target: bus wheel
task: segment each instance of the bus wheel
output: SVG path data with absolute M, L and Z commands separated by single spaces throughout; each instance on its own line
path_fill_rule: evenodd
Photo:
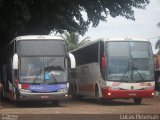
M 98 86 L 96 84 L 95 91 L 95 97 L 97 98 L 97 102 L 100 104 L 102 104 L 106 103 L 106 99 L 102 98 L 99 97 L 99 93 Z
M 53 100 L 52 103 L 52 105 L 57 106 L 59 105 L 60 101 L 58 100 Z
M 4 93 L 2 88 L 0 91 L 0 101 L 2 101 L 3 103 L 4 99 Z
M 21 100 L 21 102 L 16 100 L 14 100 L 13 103 L 15 106 L 19 106 L 23 105 L 22 102 Z
M 134 103 L 138 105 L 140 105 L 142 101 L 142 98 L 134 98 Z
M 72 98 L 73 100 L 77 100 L 77 87 L 76 86 L 72 86 Z
M 75 87 L 77 86 L 73 87 L 72 95 L 72 99 L 75 100 L 81 100 L 83 96 L 84 97 L 83 95 L 78 95 L 77 92 L 77 87 Z
M 4 99 L 3 92 L 0 92 L 0 101 L 4 101 Z
M 95 92 L 95 96 L 98 97 L 99 97 L 99 91 L 97 87 L 96 86 Z

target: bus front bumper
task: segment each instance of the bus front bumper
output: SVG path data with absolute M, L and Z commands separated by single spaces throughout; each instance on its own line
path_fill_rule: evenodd
M 48 101 L 57 100 L 66 99 L 68 96 L 67 92 L 63 93 L 59 93 L 57 92 L 55 93 L 20 93 L 20 94 L 17 100 L 20 101 L 36 101 L 34 100 L 38 101 L 36 100 L 41 101 Z
M 103 98 L 112 99 L 122 99 L 125 98 L 123 99 L 132 98 L 150 98 L 154 97 L 154 90 L 112 90 L 102 89 L 102 96 Z

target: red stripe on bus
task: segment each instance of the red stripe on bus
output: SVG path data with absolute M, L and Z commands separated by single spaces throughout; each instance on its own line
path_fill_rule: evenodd
M 147 90 L 116 90 L 106 89 L 102 89 L 102 94 L 103 98 L 112 98 L 110 99 L 118 98 L 116 99 L 125 98 L 149 98 L 153 97 L 154 90 L 153 89 Z
M 29 86 L 29 84 L 21 84 L 21 88 L 23 89 L 27 89 Z
M 78 88 L 79 91 L 86 91 L 90 92 L 94 91 L 94 85 L 92 84 L 84 84 L 86 85 L 82 84 L 84 85 L 79 85 Z

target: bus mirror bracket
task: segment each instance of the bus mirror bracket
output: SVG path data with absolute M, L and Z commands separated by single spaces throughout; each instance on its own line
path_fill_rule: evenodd
M 12 65 L 13 69 L 18 69 L 18 56 L 16 52 L 13 56 L 13 65 L 12 63 L 13 67 Z
M 69 53 L 70 65 L 70 67 L 73 68 L 71 69 L 76 68 L 76 62 L 75 58 L 73 54 Z
M 102 68 L 105 69 L 107 65 L 106 58 L 104 55 L 102 58 Z

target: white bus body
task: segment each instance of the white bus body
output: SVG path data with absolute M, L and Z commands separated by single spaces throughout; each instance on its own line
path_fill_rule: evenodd
M 76 62 L 76 70 L 73 71 L 72 75 L 72 79 L 70 83 L 73 98 L 86 97 L 84 96 L 95 97 L 101 100 L 121 99 L 125 99 L 132 98 L 136 104 L 140 104 L 143 98 L 148 98 L 153 97 L 154 93 L 154 83 L 155 85 L 154 76 L 154 72 L 153 55 L 151 46 L 150 42 L 143 40 L 97 40 L 99 41 L 94 41 L 79 48 L 70 52 L 75 56 Z
M 29 35 L 27 36 L 21 36 L 17 37 L 8 45 L 0 51 L 1 56 L 0 69 L 0 74 L 3 86 L 4 86 L 3 95 L 4 97 L 8 97 L 11 101 L 38 100 L 49 101 L 53 101 L 54 104 L 58 104 L 60 99 L 66 98 L 68 95 L 68 89 L 69 85 L 68 80 L 68 68 L 69 70 L 68 60 L 69 56 L 66 50 L 65 41 L 61 37 L 46 35 Z M 73 68 L 75 63 L 71 63 Z M 71 60 L 69 60 L 73 62 L 75 61 Z M 73 59 L 73 55 L 72 58 Z

